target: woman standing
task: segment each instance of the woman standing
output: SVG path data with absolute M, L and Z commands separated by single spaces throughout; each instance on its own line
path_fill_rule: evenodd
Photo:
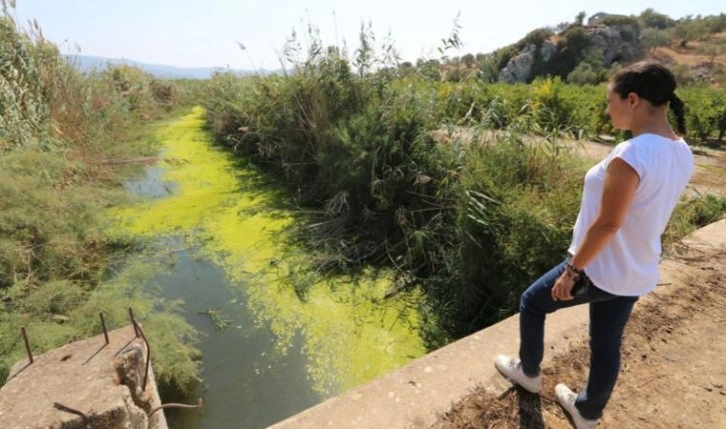
M 633 138 L 616 146 L 610 155 L 587 172 L 580 211 L 575 225 L 569 258 L 536 281 L 523 293 L 520 303 L 520 341 L 519 360 L 501 355 L 495 357 L 495 366 L 507 378 L 531 392 L 538 393 L 541 387 L 540 364 L 543 357 L 545 315 L 562 308 L 589 303 L 591 360 L 587 386 L 577 394 L 561 383 L 555 388 L 557 399 L 570 416 L 578 429 L 596 427 L 616 383 L 620 367 L 620 350 L 622 334 L 635 303 L 639 297 L 652 291 L 659 280 L 658 268 L 661 251 L 661 235 L 694 169 L 692 153 L 685 141 L 674 132 L 668 120 L 668 105 L 676 115 L 679 135 L 686 134 L 683 102 L 675 95 L 676 83 L 673 75 L 665 66 L 652 62 L 640 62 L 623 69 L 611 80 L 607 90 L 607 112 L 616 128 L 632 131 Z

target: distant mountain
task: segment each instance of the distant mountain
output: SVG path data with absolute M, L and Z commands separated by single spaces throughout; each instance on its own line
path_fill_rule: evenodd
M 256 74 L 258 72 L 247 70 L 240 70 L 208 67 L 186 68 L 155 64 L 148 64 L 132 60 L 80 55 L 63 55 L 77 70 L 85 73 L 96 70 L 102 70 L 106 68 L 110 65 L 127 65 L 136 67 L 159 78 L 172 79 L 208 79 L 217 71 L 223 71 L 230 72 L 242 75 Z M 274 71 L 268 71 L 264 70 L 260 72 L 264 74 L 274 73 Z

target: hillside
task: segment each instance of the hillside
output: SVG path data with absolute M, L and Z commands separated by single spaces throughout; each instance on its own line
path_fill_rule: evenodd
M 673 43 L 669 46 L 655 48 L 653 52 L 647 54 L 646 58 L 652 59 L 673 65 L 678 65 L 683 66 L 679 69 L 686 72 L 688 79 L 706 81 L 716 86 L 724 86 L 726 83 L 726 48 L 726 32 L 722 32 L 711 36 L 704 40 L 693 42 L 684 48 L 678 43 Z M 703 53 L 704 49 L 708 49 L 709 46 L 716 46 L 720 53 L 712 56 Z
M 554 27 L 545 27 L 532 30 L 516 43 L 501 48 L 488 54 L 469 54 L 445 60 L 442 64 L 447 80 L 456 81 L 471 77 L 491 82 L 528 83 L 539 77 L 558 76 L 564 81 L 577 84 L 595 84 L 605 81 L 614 71 L 627 64 L 644 59 L 653 59 L 670 65 L 681 84 L 700 83 L 715 86 L 723 86 L 726 81 L 726 14 L 702 17 L 687 17 L 676 20 L 648 8 L 639 15 L 628 16 L 599 13 L 592 16 L 585 23 L 583 11 L 572 23 L 562 23 Z M 424 61 L 418 60 L 417 67 L 430 66 L 435 60 Z

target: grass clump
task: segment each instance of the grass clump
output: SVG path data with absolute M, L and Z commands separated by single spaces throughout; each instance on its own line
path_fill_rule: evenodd
M 663 237 L 663 244 L 665 249 L 667 249 L 684 237 L 696 230 L 709 224 L 721 220 L 726 212 L 726 197 L 709 194 L 698 194 L 683 198 L 676 207 Z

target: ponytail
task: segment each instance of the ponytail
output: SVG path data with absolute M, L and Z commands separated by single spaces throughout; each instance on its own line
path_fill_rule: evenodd
M 686 136 L 687 132 L 685 122 L 684 103 L 676 94 L 672 93 L 669 98 L 669 105 L 676 117 L 677 123 L 677 127 L 678 133 L 682 136 Z

